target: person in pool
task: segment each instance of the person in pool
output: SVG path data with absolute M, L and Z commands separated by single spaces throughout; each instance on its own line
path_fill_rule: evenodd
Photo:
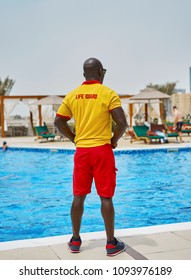
M 8 146 L 6 141 L 4 141 L 2 146 L 2 150 L 5 151 L 7 150 Z
M 104 222 L 107 237 L 106 250 L 108 256 L 113 256 L 125 251 L 125 244 L 114 237 L 114 208 L 112 198 L 114 195 L 116 183 L 116 171 L 114 154 L 112 150 L 117 147 L 117 143 L 124 133 L 127 126 L 126 119 L 121 104 L 119 96 L 111 89 L 102 84 L 106 73 L 106 69 L 104 69 L 102 64 L 97 58 L 89 58 L 84 62 L 83 66 L 85 81 L 77 88 L 67 94 L 57 112 L 55 120 L 55 125 L 62 134 L 76 144 L 76 152 L 74 158 L 73 183 L 73 192 L 74 196 L 71 208 L 71 215 L 73 235 L 68 244 L 69 249 L 72 253 L 76 253 L 80 252 L 80 247 L 82 242 L 80 236 L 80 230 L 82 217 L 84 209 L 84 202 L 87 194 L 91 193 L 91 187 L 93 179 L 99 196 L 101 201 L 101 211 Z M 75 121 L 75 134 L 71 129 L 67 122 L 73 117 Z M 116 124 L 112 136 L 112 119 Z

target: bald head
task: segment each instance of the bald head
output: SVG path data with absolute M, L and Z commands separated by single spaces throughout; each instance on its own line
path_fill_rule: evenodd
M 103 68 L 102 64 L 98 59 L 94 58 L 88 58 L 84 63 L 83 67 L 84 71 L 91 69 L 98 69 Z
M 83 65 L 84 75 L 84 76 L 86 79 L 87 80 L 97 80 L 101 82 L 102 84 L 105 72 L 105 71 L 102 64 L 98 59 L 94 58 L 90 58 L 86 60 Z

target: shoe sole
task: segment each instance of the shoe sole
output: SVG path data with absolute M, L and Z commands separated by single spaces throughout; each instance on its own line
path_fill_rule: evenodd
M 78 250 L 72 250 L 68 244 L 68 248 L 71 253 L 80 253 L 80 249 Z
M 112 257 L 117 255 L 125 251 L 126 250 L 126 246 L 125 245 L 124 249 L 121 250 L 115 253 L 110 254 L 108 253 L 107 252 L 107 256 Z

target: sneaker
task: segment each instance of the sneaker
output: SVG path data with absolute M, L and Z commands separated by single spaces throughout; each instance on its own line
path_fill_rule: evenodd
M 82 243 L 82 242 L 80 237 L 76 239 L 77 238 L 72 237 L 68 243 L 68 247 L 71 253 L 79 253 L 80 251 L 80 247 Z
M 115 256 L 120 253 L 124 251 L 125 251 L 126 247 L 124 243 L 119 241 L 115 238 L 114 239 L 114 240 L 109 242 L 108 241 L 106 246 L 107 256 Z

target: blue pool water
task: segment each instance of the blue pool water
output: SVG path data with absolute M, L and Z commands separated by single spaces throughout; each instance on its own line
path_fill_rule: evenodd
M 60 151 L 41 149 L 37 149 L 33 151 L 32 149 L 12 149 L 5 152 L 0 152 L 0 192 L 1 196 L 0 203 L 0 241 L 6 241 L 62 235 L 71 233 L 70 210 L 72 199 L 72 180 L 73 156 L 74 151 Z M 182 151 L 153 150 L 133 151 L 120 151 L 116 152 L 116 165 L 118 169 L 116 194 L 114 200 L 116 219 L 115 221 L 116 229 L 138 227 L 191 221 L 191 178 L 190 174 L 191 166 L 191 151 L 189 148 Z M 105 230 L 100 212 L 100 201 L 93 186 L 92 193 L 87 197 L 83 219 L 81 232 L 98 231 Z

